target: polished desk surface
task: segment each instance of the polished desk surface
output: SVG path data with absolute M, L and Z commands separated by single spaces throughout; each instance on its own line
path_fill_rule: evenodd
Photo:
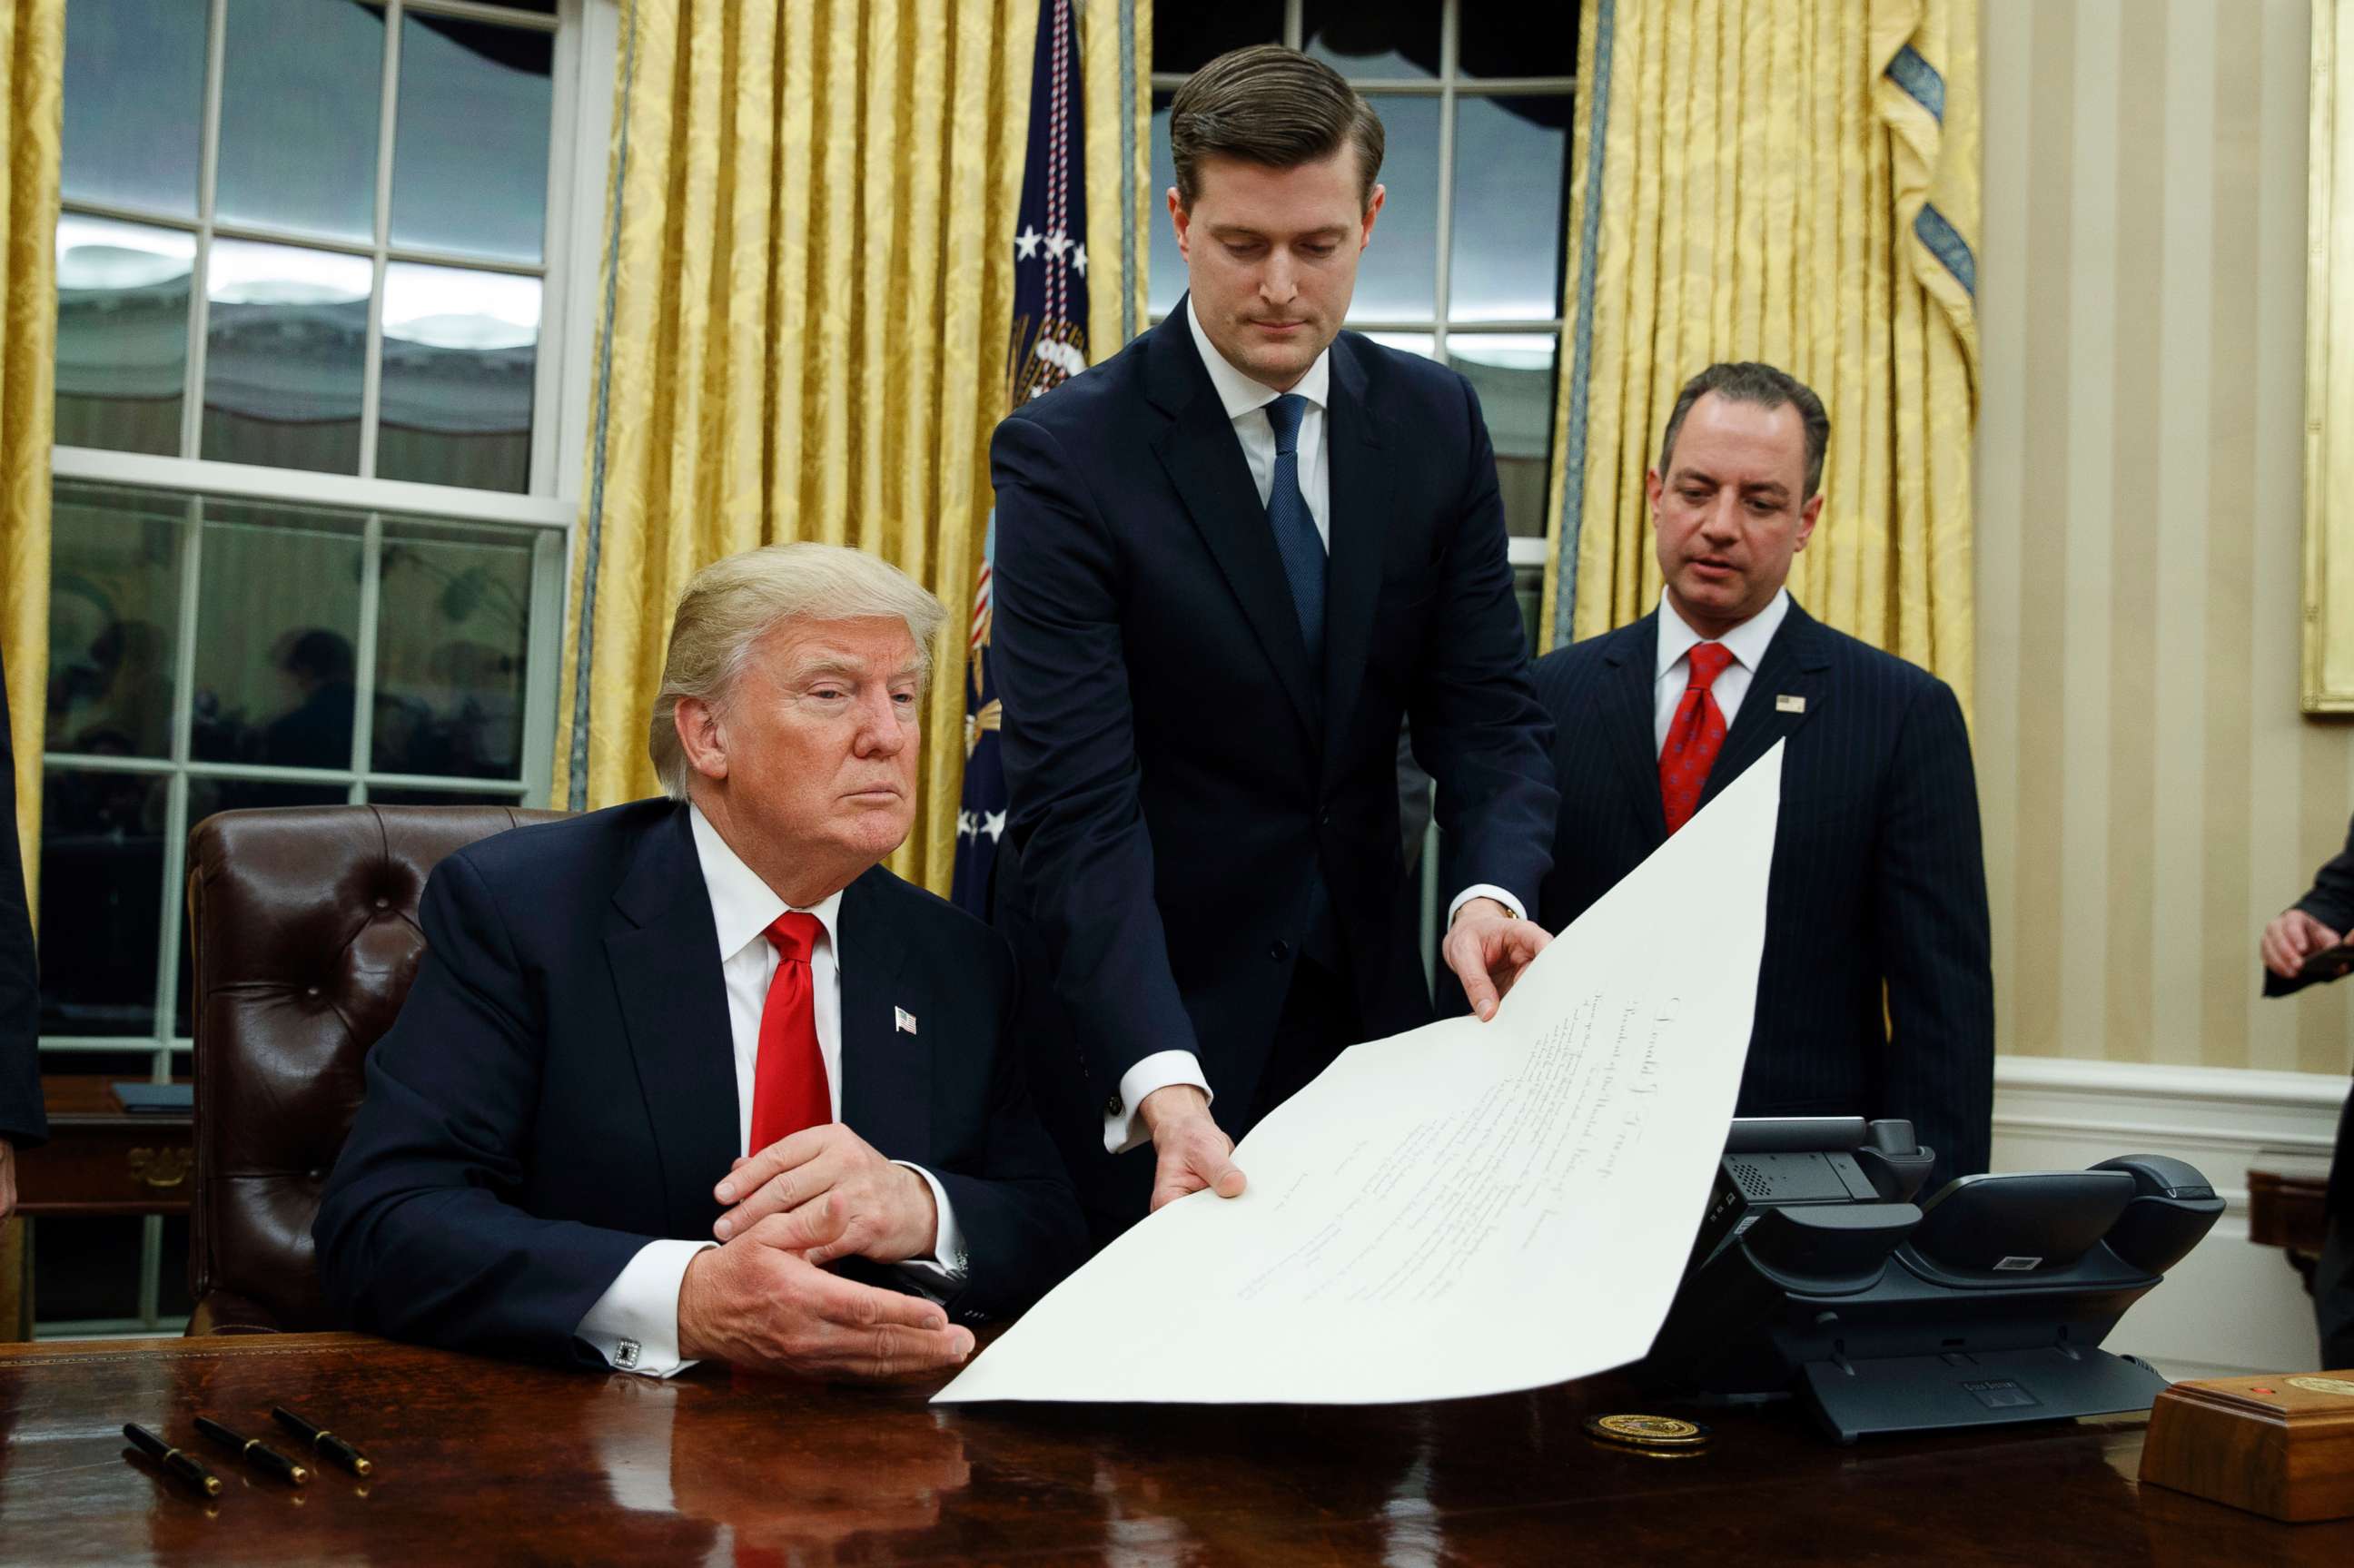
M 0 1555 L 6 1563 L 538 1563 L 1119 1562 L 1126 1563 L 1553 1563 L 2175 1564 L 2354 1563 L 2354 1520 L 2293 1527 L 2136 1482 L 2142 1416 L 1837 1446 L 1786 1411 L 1710 1413 L 1715 1445 L 1698 1457 L 1664 1460 L 1596 1445 L 1581 1431 L 1585 1415 L 1634 1404 L 1609 1380 L 1448 1404 L 1376 1407 L 926 1406 L 929 1386 L 879 1391 L 756 1379 L 703 1368 L 672 1383 L 506 1365 L 346 1334 L 48 1344 L 0 1349 Z M 300 1491 L 245 1471 L 228 1455 L 195 1446 L 225 1486 L 207 1502 L 127 1448 L 119 1427 L 134 1420 L 191 1445 L 197 1413 L 282 1446 L 267 1412 L 281 1402 L 353 1440 L 377 1466 L 367 1483 L 330 1467 Z

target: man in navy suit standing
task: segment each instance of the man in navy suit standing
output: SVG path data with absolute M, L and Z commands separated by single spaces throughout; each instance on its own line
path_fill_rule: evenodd
M 367 1055 L 366 1096 L 313 1226 L 326 1298 L 361 1328 L 454 1348 L 665 1375 L 701 1359 L 837 1377 L 896 1375 L 953 1366 L 971 1351 L 970 1326 L 1017 1313 L 1081 1260 L 1086 1233 L 1066 1174 L 1030 1104 L 1013 1044 L 1018 979 L 1002 938 L 880 866 L 912 823 L 923 683 L 943 608 L 897 570 L 849 549 L 806 543 L 746 551 L 697 573 L 678 605 L 648 742 L 669 796 L 499 834 L 451 854 L 432 873 L 419 907 L 428 949 L 397 1022 Z
M 1034 1081 L 1101 1242 L 1161 1202 L 1204 1187 L 1238 1193 L 1232 1142 L 1353 1043 L 1410 1028 L 1431 1015 L 1398 830 L 1396 746 L 1404 715 L 1457 855 L 1444 957 L 1483 1018 L 1545 938 L 1525 916 L 1545 869 L 1556 806 L 1512 584 L 1493 455 L 1475 395 L 1455 372 L 1340 330 L 1383 202 L 1381 121 L 1328 66 L 1270 46 L 1222 56 L 1192 77 L 1172 102 L 1171 212 L 1191 291 L 1166 321 L 1111 360 L 1016 410 L 996 431 L 995 662 L 1013 857 L 1001 863 L 1000 916 L 1029 969 L 1052 982 L 1034 1031 Z
M 1676 401 L 1647 491 L 1665 588 L 1659 609 L 1630 625 L 1550 654 L 1537 663 L 1536 687 L 1556 726 L 1553 760 L 1563 789 L 1554 866 L 1541 894 L 1540 921 L 1556 931 L 1581 914 L 1778 740 L 1787 739 L 1755 1025 L 1737 1111 L 1744 1116 L 1859 1115 L 1908 1119 L 1937 1157 L 1932 1182 L 1988 1169 L 1994 1056 L 1990 943 L 1978 814 L 1967 728 L 1955 694 L 1931 673 L 1819 623 L 1795 603 L 1785 581 L 1819 520 L 1829 420 L 1815 393 L 1779 369 L 1760 364 L 1718 364 L 1691 379 Z M 1692 959 L 1708 962 L 1708 909 L 1692 910 Z

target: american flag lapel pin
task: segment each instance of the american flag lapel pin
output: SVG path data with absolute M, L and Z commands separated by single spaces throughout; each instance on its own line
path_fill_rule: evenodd
M 1806 698 L 1802 695 L 1784 694 L 1776 696 L 1776 712 L 1791 714 L 1804 714 L 1806 706 Z
M 894 1006 L 895 1031 L 914 1035 L 917 1033 L 917 1021 L 915 1015 L 903 1008 Z

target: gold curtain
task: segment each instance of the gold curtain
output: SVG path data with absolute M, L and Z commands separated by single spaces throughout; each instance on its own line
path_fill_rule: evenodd
M 949 609 L 928 701 L 917 821 L 891 868 L 944 895 L 949 890 L 961 770 L 964 638 L 991 502 L 986 446 L 1004 402 L 1013 281 L 1012 239 L 1023 169 L 1036 0 L 788 0 L 779 6 L 710 0 L 637 0 L 623 15 L 610 198 L 615 219 L 605 266 L 586 516 L 574 547 L 554 801 L 569 805 L 576 774 L 591 809 L 655 792 L 644 729 L 676 595 L 693 572 L 719 556 L 763 543 L 812 539 L 859 546 L 897 565 L 934 591 Z M 1096 49 L 1082 60 L 1089 104 L 1116 101 L 1119 52 Z M 1124 287 L 1116 241 L 1089 247 L 1098 299 Z
M 1713 360 L 1761 358 L 1787 369 L 1821 394 L 1832 421 L 1821 523 L 1793 573 L 1793 594 L 1829 623 L 1936 672 L 1971 704 L 1973 604 L 1970 467 L 1977 407 L 1976 255 L 1978 235 L 1978 88 L 1977 0 L 1586 0 L 1579 54 L 1587 84 L 1575 130 L 1564 362 L 1556 417 L 1556 478 L 1544 620 L 1552 643 L 1595 634 L 1648 612 L 1660 591 L 1643 482 L 1681 384 Z
M 37 909 L 40 768 L 46 697 L 49 567 L 50 458 L 54 418 L 55 240 L 59 191 L 64 0 L 18 0 L 0 8 L 0 60 L 6 68 L 5 97 L 0 97 L 0 143 L 7 148 L 5 197 L 0 204 L 0 663 L 5 663 L 16 772 L 16 823 L 30 902 Z

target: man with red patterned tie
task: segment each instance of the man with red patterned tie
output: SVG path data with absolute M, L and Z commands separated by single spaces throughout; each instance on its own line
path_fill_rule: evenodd
M 1746 1116 L 1859 1115 L 1907 1118 L 1937 1158 L 1933 1182 L 1988 1168 L 1994 1036 L 1989 931 L 1978 810 L 1967 728 L 1955 694 L 1929 673 L 1817 622 L 1792 600 L 1786 579 L 1818 524 L 1829 422 L 1818 396 L 1787 373 L 1765 364 L 1717 364 L 1693 377 L 1678 397 L 1647 487 L 1664 589 L 1659 609 L 1628 626 L 1546 655 L 1534 682 L 1555 726 L 1553 765 L 1562 797 L 1553 869 L 1541 889 L 1539 921 L 1556 932 L 1589 906 L 1778 740 L 1787 740 L 1755 1026 L 1737 1113 Z M 1708 961 L 1707 909 L 1693 910 L 1693 961 Z
M 1018 978 L 1002 938 L 880 866 L 913 822 L 922 693 L 943 608 L 897 570 L 852 550 L 804 543 L 748 551 L 698 573 L 678 606 L 648 741 L 667 796 L 494 836 L 452 854 L 433 872 L 419 906 L 428 950 L 398 1022 L 368 1056 L 366 1094 L 313 1228 L 327 1298 L 359 1328 L 451 1347 L 666 1375 L 703 1359 L 833 1377 L 890 1377 L 952 1367 L 971 1351 L 970 1326 L 1016 1314 L 1085 1256 L 1085 1229 L 1067 1175 L 1031 1107 L 1011 1033 Z

